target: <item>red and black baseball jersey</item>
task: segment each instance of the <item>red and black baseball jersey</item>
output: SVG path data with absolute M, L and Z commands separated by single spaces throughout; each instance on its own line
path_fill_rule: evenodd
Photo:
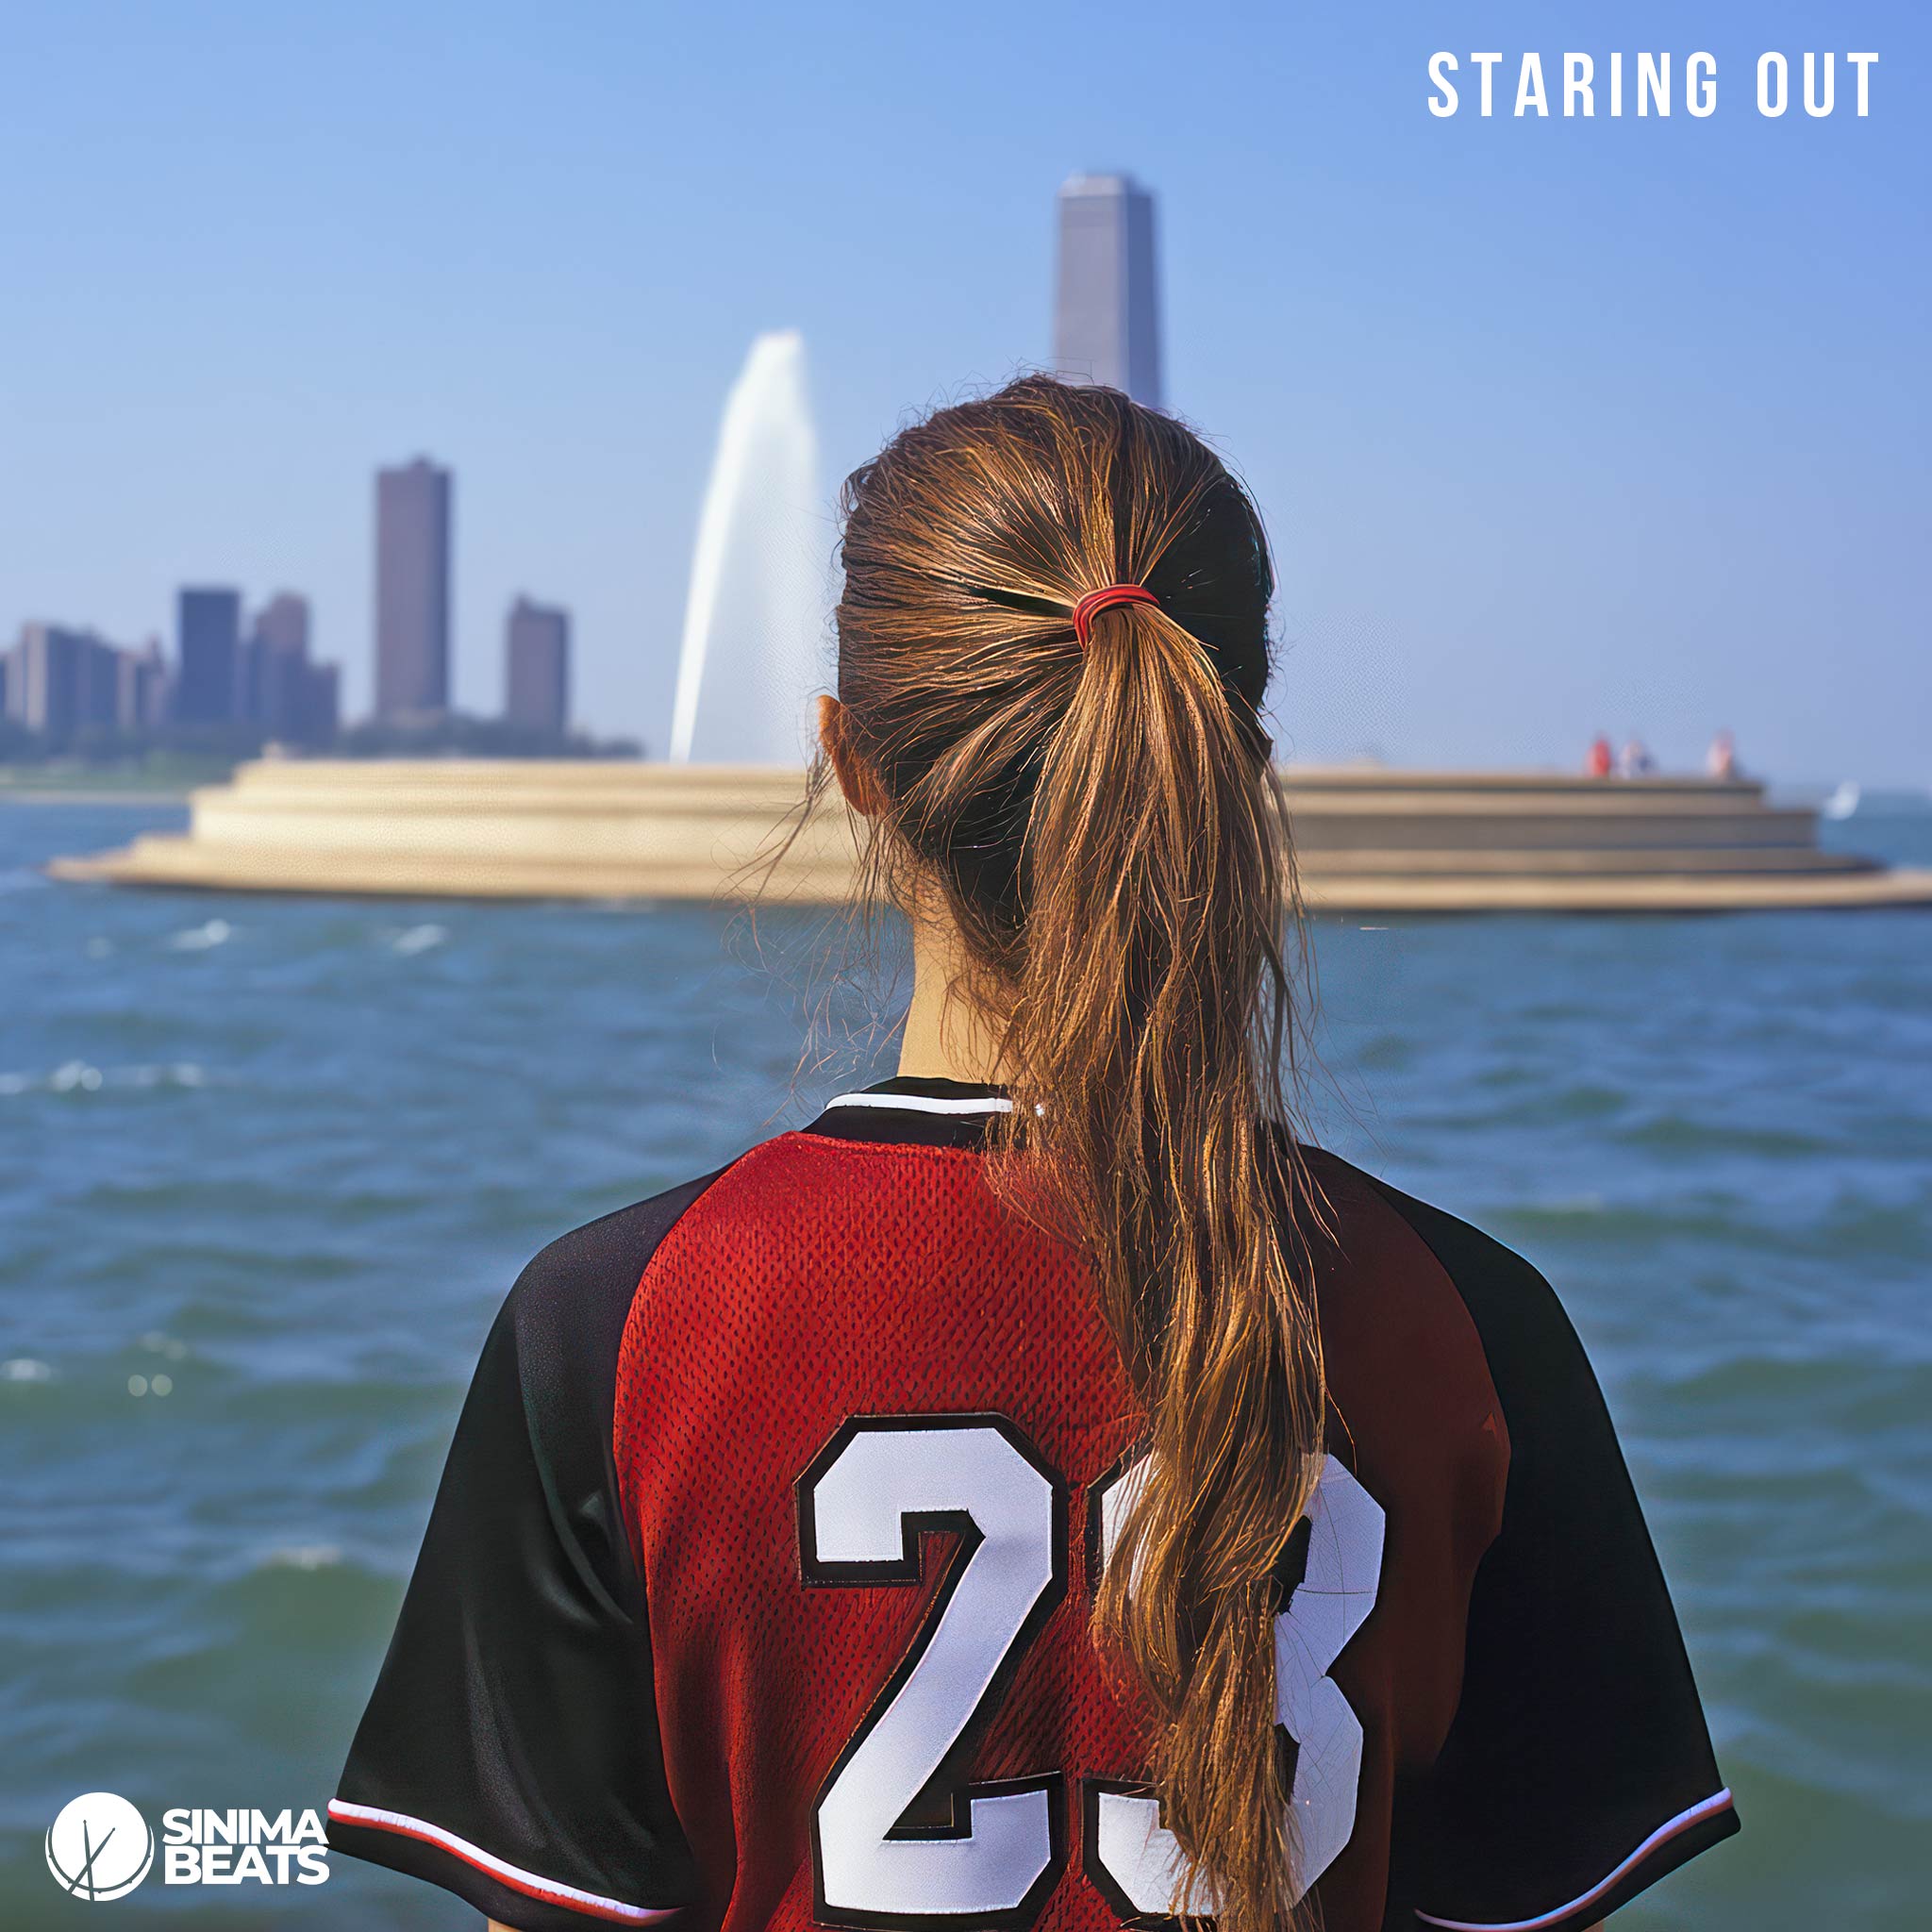
M 1142 1423 L 1078 1254 L 999 1206 L 979 1150 L 997 1091 L 902 1078 L 837 1101 L 808 1128 L 763 1142 L 721 1172 L 564 1236 L 525 1271 L 486 1343 L 391 1647 L 328 1817 L 334 1847 L 429 1879 L 529 1932 L 603 1923 L 788 1932 L 810 1925 L 1090 1931 L 1163 1922 L 1179 1865 L 1147 1785 L 1146 1715 L 1092 1646 L 1091 1593 L 1141 1464 Z M 1466 1224 L 1311 1151 L 1333 1231 L 1314 1250 L 1330 1398 L 1325 1462 L 1280 1569 L 1276 1694 L 1299 1874 L 1316 1886 L 1327 1932 L 1586 1926 L 1736 1828 L 1664 1582 L 1590 1365 L 1548 1286 L 1527 1263 Z

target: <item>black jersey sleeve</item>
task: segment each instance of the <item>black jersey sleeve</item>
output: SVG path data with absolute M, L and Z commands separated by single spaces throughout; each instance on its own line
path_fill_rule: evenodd
M 331 1847 L 440 1884 L 490 1916 L 529 1932 L 603 1923 L 648 1925 L 694 1900 L 694 1866 L 667 1791 L 658 1728 L 645 1593 L 620 1507 L 611 1434 L 619 1349 L 632 1297 L 657 1242 L 708 1183 L 700 1181 L 592 1224 L 550 1245 L 525 1269 L 494 1322 L 463 1407 L 415 1570 L 383 1665 L 327 1817 Z
M 1418 1920 L 1457 1932 L 1566 1932 L 1591 1925 L 1739 1826 L 1719 1770 L 1674 1608 L 1603 1397 L 1580 1342 L 1547 1281 L 1527 1262 L 1471 1225 L 1377 1184 L 1445 1266 L 1475 1323 L 1502 1408 L 1510 1450 L 1502 1527 L 1479 1567 L 1472 1591 L 1460 1706 L 1434 1769 L 1406 1807 L 1395 1855 Z

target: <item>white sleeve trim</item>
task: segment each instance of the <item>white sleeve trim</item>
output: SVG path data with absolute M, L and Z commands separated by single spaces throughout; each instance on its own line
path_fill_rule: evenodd
M 1657 1848 L 1688 1828 L 1732 1807 L 1733 1797 L 1727 1787 L 1659 1826 L 1605 1877 L 1573 1901 L 1539 1916 L 1508 1922 L 1469 1922 L 1438 1917 L 1417 1908 L 1414 1915 L 1424 1923 L 1453 1932 L 1540 1932 L 1540 1928 L 1552 1927 L 1588 1907 L 1610 1890 Z
M 426 1842 L 447 1852 L 527 1896 L 578 1908 L 602 1918 L 638 1924 L 650 1924 L 670 1918 L 682 1907 L 646 1908 L 595 1894 L 529 1872 L 496 1857 L 442 1827 L 391 1810 L 353 1804 L 336 1797 L 327 1806 L 328 1816 L 337 1822 L 383 1830 Z

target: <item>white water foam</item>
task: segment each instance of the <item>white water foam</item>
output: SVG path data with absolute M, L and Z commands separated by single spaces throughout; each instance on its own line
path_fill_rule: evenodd
M 329 1543 L 279 1545 L 268 1551 L 261 1559 L 260 1568 L 289 1568 L 308 1572 L 333 1567 L 341 1563 L 343 1552 L 340 1546 Z
M 139 1064 L 105 1070 L 79 1059 L 65 1062 L 42 1075 L 13 1071 L 0 1073 L 0 1097 L 15 1096 L 30 1092 L 92 1093 L 107 1089 L 199 1088 L 208 1084 L 208 1074 L 200 1065 L 190 1062 Z
M 226 921 L 216 917 L 198 927 L 182 930 L 171 935 L 166 943 L 172 949 L 181 951 L 207 951 L 223 944 L 234 936 L 235 928 Z

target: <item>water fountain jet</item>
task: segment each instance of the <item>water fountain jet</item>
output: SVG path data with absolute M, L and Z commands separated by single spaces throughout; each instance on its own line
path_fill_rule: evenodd
M 688 594 L 669 748 L 674 763 L 799 766 L 808 751 L 808 698 L 822 683 L 830 532 L 819 497 L 817 446 L 806 391 L 803 340 L 795 330 L 758 335 L 727 397 L 699 524 Z

